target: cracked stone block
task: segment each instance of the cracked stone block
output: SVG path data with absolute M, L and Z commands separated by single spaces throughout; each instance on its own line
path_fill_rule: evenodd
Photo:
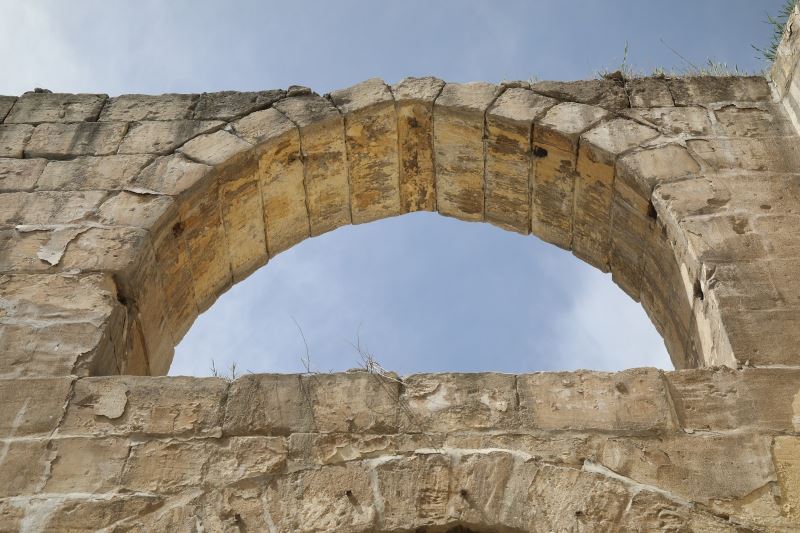
M 555 105 L 556 101 L 521 88 L 512 88 L 506 90 L 487 112 L 486 197 L 486 220 L 503 228 L 525 234 L 529 234 L 531 217 L 530 181 L 532 169 L 531 146 L 534 120 L 541 117 L 547 110 Z
M 0 96 L 0 123 L 2 123 L 17 100 L 17 96 Z
M 113 123 L 95 123 L 81 122 L 67 124 L 53 123 L 44 123 L 36 127 L 30 139 L 26 145 L 24 154 L 25 158 L 31 158 L 64 159 L 88 155 L 99 156 L 115 154 L 127 130 L 127 124 Z
M 47 161 L 43 159 L 18 159 L 0 158 L 0 191 L 28 191 L 33 190 L 45 168 Z
M 441 214 L 469 221 L 480 221 L 484 219 L 484 115 L 499 93 L 499 87 L 485 83 L 468 83 L 464 84 L 446 84 L 434 105 L 434 121 L 433 125 L 436 179 L 437 209 Z
M 351 204 L 353 223 L 363 223 L 400 214 L 400 205 L 398 139 L 398 119 L 392 92 L 382 80 L 375 78 L 346 89 L 331 92 L 331 99 L 343 115 L 344 119 L 351 192 Z
M 126 435 L 175 436 L 219 436 L 221 429 L 224 403 L 229 385 L 221 378 L 170 377 L 125 377 L 96 377 L 78 379 L 74 385 L 74 391 L 58 434 L 68 436 L 122 436 Z
M 583 371 L 530 374 L 518 376 L 517 386 L 523 427 L 532 429 L 555 430 L 610 430 L 635 433 L 665 430 L 673 425 L 667 401 L 665 383 L 659 372 L 654 369 L 633 369 L 615 373 L 593 372 Z
M 717 121 L 717 129 L 720 136 L 747 137 L 791 136 L 795 134 L 794 127 L 789 119 L 773 106 L 762 104 L 758 107 L 744 104 L 728 104 L 714 111 Z
M 63 413 L 64 406 L 71 388 L 72 378 L 44 378 L 5 380 L 0 380 L 0 402 L 4 407 L 0 415 L 0 438 L 10 438 L 49 434 L 55 429 L 60 420 Z M 3 289 L 3 299 L 5 299 L 5 289 Z
M 261 435 L 284 436 L 294 433 L 312 431 L 315 423 L 312 415 L 311 394 L 308 381 L 302 379 L 300 375 L 280 374 L 248 374 L 234 381 L 228 394 L 223 431 L 225 436 L 246 435 Z M 275 409 L 276 404 L 283 407 Z
M 710 135 L 711 127 L 710 111 L 702 107 L 657 107 L 648 109 L 632 109 L 625 112 L 626 116 L 652 124 L 664 133 L 669 135 L 704 136 Z
M 130 444 L 127 439 L 91 437 L 87 438 L 61 438 L 53 440 L 51 455 L 52 463 L 49 476 L 43 488 L 47 493 L 99 493 L 112 492 L 117 488 L 128 458 Z
M 419 432 L 423 433 L 440 432 L 476 431 L 490 427 L 500 429 L 511 429 L 517 427 L 515 388 L 515 375 L 492 373 L 472 374 L 444 373 L 442 374 L 417 374 L 405 377 L 403 381 L 404 387 L 400 413 L 403 432 Z
M 630 107 L 629 101 L 622 84 L 611 80 L 583 80 L 574 82 L 542 81 L 531 84 L 531 91 L 562 101 L 573 102 L 601 107 L 610 110 L 617 110 Z
M 400 164 L 400 197 L 402 212 L 425 211 L 434 211 L 436 207 L 436 194 L 434 164 L 434 153 L 432 127 L 434 101 L 440 93 L 445 83 L 437 78 L 428 77 L 424 78 L 405 78 L 391 88 L 395 99 L 398 117 L 398 141 Z
M 199 96 L 194 94 L 178 94 L 148 95 L 131 94 L 110 98 L 99 118 L 100 121 L 136 122 L 149 121 L 167 121 L 191 119 Z
M 143 194 L 164 194 L 176 196 L 188 191 L 201 182 L 206 175 L 211 171 L 211 167 L 188 160 L 181 153 L 156 158 L 153 162 L 136 174 L 129 182 L 126 188 L 134 192 L 139 192 Z
M 577 162 L 577 176 L 575 184 L 575 206 L 572 250 L 576 256 L 605 272 L 609 271 L 610 219 L 616 158 L 624 152 L 638 146 L 657 135 L 656 131 L 632 121 L 621 119 L 614 119 L 602 124 L 582 135 Z
M 267 243 L 270 258 L 310 236 L 310 225 L 307 205 L 300 137 L 298 129 L 286 116 L 274 109 L 270 109 L 250 115 L 237 124 L 237 131 L 247 129 L 261 145 L 259 163 L 258 176 L 263 204 Z
M 317 236 L 351 222 L 350 190 L 345 140 L 344 121 L 338 110 L 326 99 L 312 95 L 287 98 L 276 103 L 275 108 L 289 118 L 299 128 L 305 175 L 305 181 L 311 236 Z
M 149 121 L 132 123 L 119 148 L 119 154 L 153 154 L 164 155 L 171 152 L 193 138 L 197 136 L 219 128 L 224 124 L 218 121 L 173 120 L 175 121 Z
M 251 144 L 226 131 L 220 130 L 215 132 L 198 136 L 189 141 L 178 150 L 191 160 L 211 166 L 218 166 L 240 158 L 252 148 Z
M 771 101 L 771 96 L 767 81 L 763 76 L 739 76 L 723 77 L 705 76 L 703 77 L 687 77 L 669 78 L 668 81 L 676 106 L 705 105 L 715 103 L 740 101 L 745 102 Z
M 673 99 L 669 89 L 667 80 L 662 78 L 641 78 L 637 79 L 632 79 L 625 82 L 625 89 L 628 95 L 630 102 L 631 108 L 644 108 L 669 107 L 674 105 Z
M 24 147 L 30 138 L 34 130 L 34 126 L 26 124 L 0 124 L 0 157 L 13 158 L 22 158 L 24 153 Z
M 5 119 L 5 124 L 16 123 L 28 123 L 33 124 L 54 123 L 91 122 L 97 119 L 108 97 L 102 94 L 64 94 L 42 93 L 27 93 L 18 98 Z
M 572 239 L 575 170 L 577 162 L 578 146 L 580 135 L 604 118 L 609 113 L 603 109 L 578 103 L 561 103 L 550 109 L 544 117 L 535 121 L 533 135 L 533 172 L 531 188 L 531 201 L 532 233 L 547 242 L 569 249 Z
M 38 190 L 117 190 L 122 188 L 150 162 L 151 157 L 146 155 L 112 155 L 103 157 L 97 157 L 85 156 L 66 161 L 49 161 L 36 185 Z
M 67 224 L 81 221 L 93 214 L 105 196 L 105 191 L 86 191 L 64 192 L 49 191 L 43 192 L 18 192 L 0 193 L 0 225 L 14 226 L 19 225 L 42 225 Z
M 120 192 L 106 199 L 97 209 L 97 217 L 100 222 L 106 225 L 140 227 L 147 230 L 159 227 L 174 216 L 175 202 L 171 197 L 165 196 L 136 194 L 125 191 Z
M 256 92 L 247 92 L 227 91 L 202 94 L 195 108 L 193 118 L 201 120 L 222 120 L 229 121 L 268 107 L 286 96 L 286 90 L 268 90 Z

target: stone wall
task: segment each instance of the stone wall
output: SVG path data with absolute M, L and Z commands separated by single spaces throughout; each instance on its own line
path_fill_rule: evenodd
M 390 86 L 376 79 L 322 97 L 302 87 L 264 92 L 115 97 L 34 92 L 0 99 L 0 531 L 642 531 L 792 531 L 800 525 L 800 302 L 797 267 L 800 256 L 800 150 L 796 112 L 797 14 L 790 24 L 772 77 L 612 79 L 563 83 L 452 84 L 433 78 L 410 78 Z M 678 372 L 637 369 L 619 373 L 449 374 L 396 377 L 365 373 L 321 375 L 249 375 L 235 380 L 152 377 L 167 373 L 174 347 L 200 313 L 228 288 L 296 243 L 350 223 L 361 223 L 418 210 L 493 224 L 561 246 L 604 272 L 644 308 L 663 337 Z

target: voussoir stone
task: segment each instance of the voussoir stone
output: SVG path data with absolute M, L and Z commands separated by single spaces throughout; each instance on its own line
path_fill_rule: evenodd
M 247 92 L 227 91 L 201 94 L 194 111 L 193 118 L 200 120 L 224 120 L 228 121 L 268 107 L 286 95 L 286 91 L 280 89 L 255 92 Z
M 119 148 L 119 154 L 146 154 L 163 155 L 171 152 L 196 136 L 218 129 L 224 123 L 217 121 L 176 120 L 166 121 L 157 120 L 132 123 Z

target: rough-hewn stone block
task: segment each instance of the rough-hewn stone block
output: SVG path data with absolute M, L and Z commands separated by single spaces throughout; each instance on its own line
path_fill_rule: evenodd
M 145 121 L 170 121 L 190 119 L 199 96 L 191 94 L 175 94 L 153 95 L 129 94 L 111 98 L 108 102 L 99 118 L 100 121 L 140 122 Z
M 18 159 L 0 158 L 0 191 L 30 191 L 35 187 L 47 163 L 45 159 L 28 159 L 22 160 Z
M 5 119 L 4 123 L 25 123 L 36 124 L 48 122 L 59 122 L 63 123 L 74 122 L 95 121 L 107 99 L 107 95 L 95 94 L 63 94 L 39 93 L 31 92 L 19 97 Z
M 104 157 L 79 157 L 66 161 L 50 161 L 36 184 L 36 188 L 40 190 L 113 190 L 120 189 L 150 161 L 152 157 L 145 155 L 113 155 Z
M 172 121 L 149 121 L 132 123 L 119 148 L 119 154 L 154 154 L 163 155 L 171 152 L 193 138 L 204 133 L 217 129 L 222 126 L 223 122 L 213 121 L 176 120 Z
M 624 109 L 630 106 L 629 101 L 622 84 L 612 80 L 581 80 L 570 82 L 548 81 L 535 82 L 531 86 L 532 91 L 560 100 L 597 106 L 612 110 Z
M 16 101 L 18 97 L 12 96 L 0 96 L 0 123 L 2 123 L 6 117 Z
M 331 93 L 331 99 L 344 116 L 345 136 L 349 169 L 353 223 L 362 223 L 399 214 L 400 206 L 398 139 L 398 119 L 391 90 L 381 79 L 371 79 L 355 86 Z
M 268 107 L 278 100 L 284 97 L 286 93 L 284 90 L 266 90 L 268 91 L 250 92 L 225 91 L 221 92 L 202 93 L 194 111 L 193 118 L 200 120 L 231 120 Z
M 25 158 L 32 158 L 65 159 L 84 155 L 100 156 L 115 154 L 127 130 L 127 124 L 117 123 L 71 123 L 67 124 L 53 123 L 45 123 L 36 127 L 27 144 L 24 153 Z
M 432 121 L 434 101 L 440 93 L 445 84 L 437 78 L 406 78 L 392 87 L 398 113 L 398 142 L 400 162 L 400 192 L 401 208 L 404 213 L 421 210 L 432 211 L 436 209 L 436 193 Z
M 630 102 L 631 108 L 649 108 L 669 106 L 673 106 L 674 104 L 672 96 L 670 92 L 667 80 L 663 78 L 634 78 L 625 82 L 625 90 L 628 95 Z
M 771 100 L 770 91 L 766 80 L 763 76 L 740 77 L 724 77 L 705 76 L 701 77 L 684 77 L 670 78 L 668 81 L 676 106 L 703 105 L 720 102 L 743 101 L 741 102 L 766 101 Z
M 33 379 L 0 380 L 0 405 L 4 406 L 0 414 L 0 438 L 10 438 L 47 434 L 55 430 L 58 423 L 63 415 L 64 406 L 69 394 L 73 378 Z
M 0 157 L 15 158 L 23 158 L 24 147 L 30 138 L 34 130 L 34 126 L 26 124 L 0 124 Z
M 232 385 L 228 397 L 224 425 L 224 435 L 286 435 L 296 432 L 309 432 L 315 427 L 312 413 L 311 394 L 308 382 L 298 375 L 280 374 L 264 374 L 260 375 L 246 375 L 236 380 Z
M 480 221 L 484 219 L 484 129 L 485 113 L 499 93 L 499 87 L 484 83 L 446 84 L 435 103 L 433 128 L 436 178 L 437 209 L 441 214 L 469 221 Z
M 18 192 L 0 193 L 0 225 L 45 225 L 66 224 L 80 221 L 93 213 L 107 193 L 103 191 L 73 191 L 67 192 L 48 191 L 44 192 Z

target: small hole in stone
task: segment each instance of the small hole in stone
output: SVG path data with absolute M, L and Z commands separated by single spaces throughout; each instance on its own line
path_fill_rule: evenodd
M 468 494 L 468 492 L 467 490 L 462 488 L 459 493 L 462 498 L 467 498 Z
M 534 157 L 541 158 L 547 157 L 548 155 L 548 151 L 542 147 L 536 146 L 533 149 L 533 153 Z
M 647 216 L 651 219 L 656 220 L 657 218 L 657 212 L 655 207 L 653 203 L 649 201 L 647 211 Z
M 182 222 L 178 222 L 172 226 L 172 232 L 174 237 L 178 237 L 182 234 L 184 230 L 184 226 Z
M 699 280 L 694 281 L 694 297 L 702 301 L 704 300 L 704 294 Z

